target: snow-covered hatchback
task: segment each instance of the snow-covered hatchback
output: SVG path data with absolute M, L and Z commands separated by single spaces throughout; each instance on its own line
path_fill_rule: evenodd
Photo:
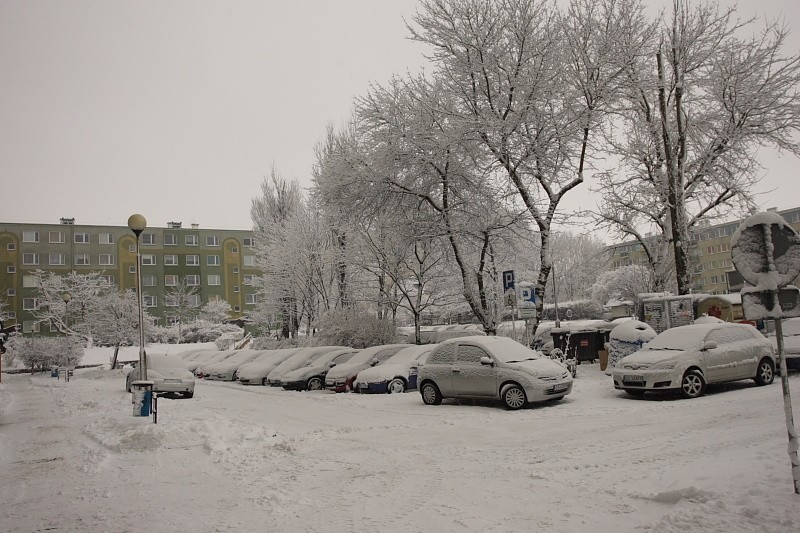
M 677 390 L 686 398 L 694 398 L 703 394 L 707 384 L 746 379 L 753 379 L 759 386 L 773 383 L 775 370 L 775 356 L 770 342 L 755 328 L 747 324 L 713 323 L 675 327 L 662 332 L 637 351 L 621 359 L 613 371 L 614 387 L 635 396 L 654 391 Z
M 424 402 L 429 405 L 437 405 L 445 398 L 500 398 L 508 409 L 519 409 L 528 403 L 561 399 L 572 391 L 573 378 L 566 367 L 509 338 L 489 336 L 470 336 L 443 341 L 430 355 L 419 371 L 418 380 L 420 393 Z

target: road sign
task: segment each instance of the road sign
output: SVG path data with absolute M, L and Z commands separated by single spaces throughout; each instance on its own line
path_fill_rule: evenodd
M 732 236 L 731 245 L 731 258 L 736 269 L 747 282 L 762 289 L 774 289 L 791 284 L 800 273 L 800 239 L 794 229 L 779 215 L 773 211 L 754 215 L 745 220 Z
M 503 292 L 505 293 L 509 290 L 513 290 L 515 287 L 514 272 L 513 270 L 503 271 Z

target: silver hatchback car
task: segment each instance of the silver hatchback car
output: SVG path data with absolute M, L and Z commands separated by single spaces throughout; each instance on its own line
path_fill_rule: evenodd
M 437 405 L 445 398 L 500 398 L 508 409 L 519 409 L 528 403 L 560 399 L 571 392 L 573 379 L 566 367 L 509 338 L 488 336 L 470 336 L 445 340 L 430 354 L 424 366 L 420 367 L 418 379 L 420 393 L 425 404 Z

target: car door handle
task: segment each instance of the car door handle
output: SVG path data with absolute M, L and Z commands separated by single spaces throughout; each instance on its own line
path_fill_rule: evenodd
M 460 373 L 461 369 L 457 367 L 453 367 L 452 370 L 452 372 L 456 373 Z

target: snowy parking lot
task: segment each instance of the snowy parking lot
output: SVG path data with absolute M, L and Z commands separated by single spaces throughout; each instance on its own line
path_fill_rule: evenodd
M 350 530 L 415 531 L 800 531 L 800 496 L 793 494 L 780 382 L 758 388 L 749 380 L 712 388 L 700 399 L 631 398 L 615 390 L 597 365 L 580 365 L 572 394 L 561 401 L 507 412 L 499 404 L 445 401 L 441 406 L 425 406 L 416 392 L 391 395 L 334 394 L 326 391 L 300 392 L 231 383 L 198 381 L 194 399 L 159 399 L 158 423 L 134 416 L 121 371 L 79 370 L 69 384 L 43 374 L 4 375 L 0 390 L 0 466 L 2 470 L 0 522 L 2 531 L 339 531 Z M 791 376 L 795 419 L 800 413 L 800 375 Z

